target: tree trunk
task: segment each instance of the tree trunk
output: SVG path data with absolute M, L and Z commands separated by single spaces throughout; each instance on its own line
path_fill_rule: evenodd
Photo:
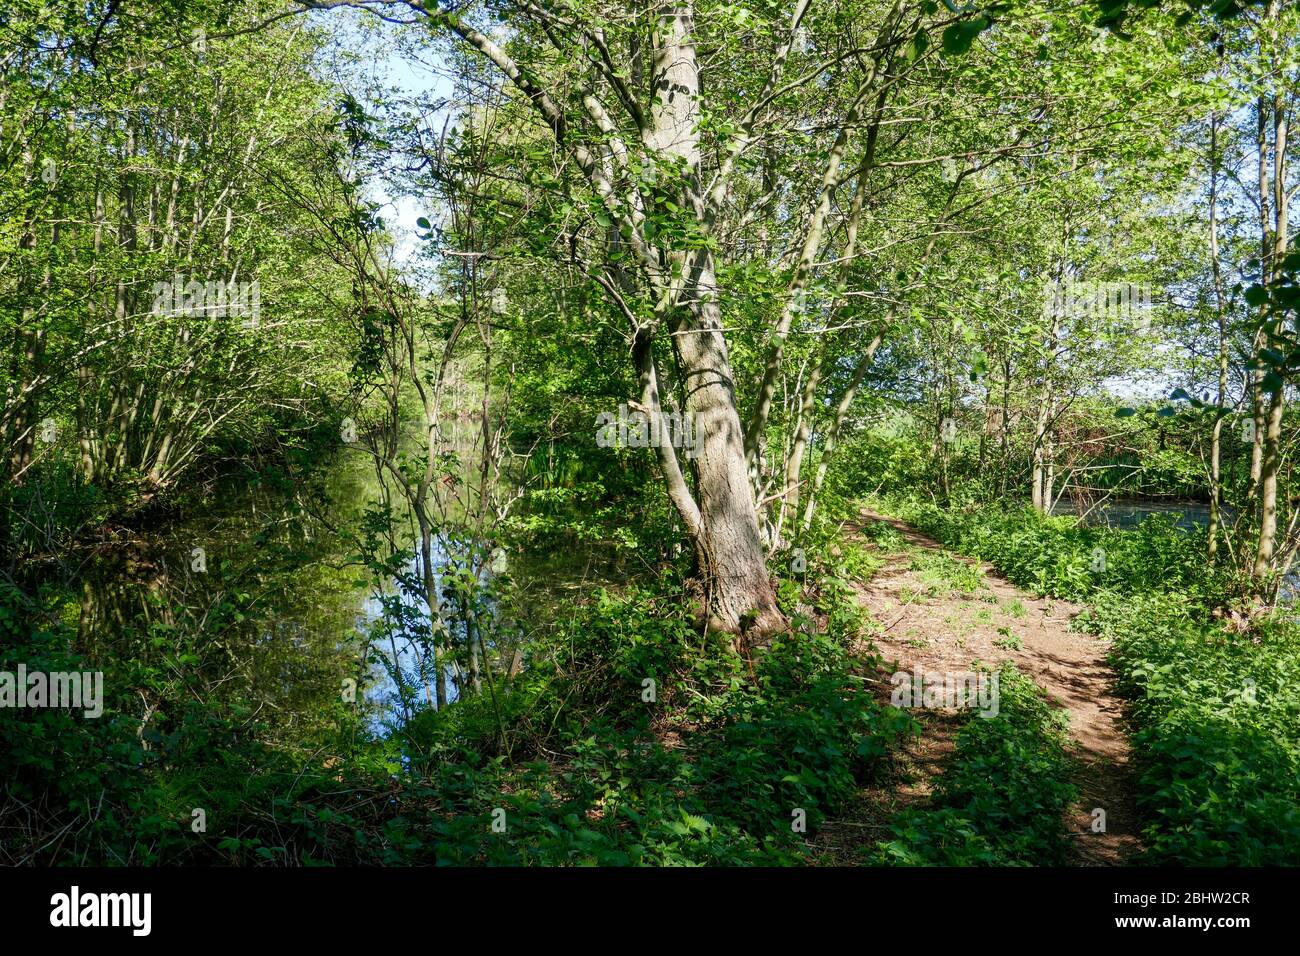
M 425 600 L 430 616 L 430 637 L 429 652 L 435 676 L 436 698 L 437 709 L 442 710 L 447 706 L 448 699 L 446 672 L 438 652 L 439 643 L 443 641 L 448 633 L 441 611 L 441 603 L 437 593 L 436 579 L 432 565 L 432 525 L 417 507 L 417 520 L 419 524 L 422 579 Z
M 1269 400 L 1263 447 L 1260 493 L 1260 529 L 1253 575 L 1256 579 L 1261 579 L 1267 575 L 1271 567 L 1276 544 L 1278 474 L 1281 457 L 1280 445 L 1283 399 L 1280 391 Z
M 1050 503 L 1046 499 L 1046 453 L 1047 431 L 1050 418 L 1048 401 L 1044 400 L 1041 404 L 1038 416 L 1036 420 L 1033 444 L 1032 479 L 1031 499 L 1034 510 L 1045 514 Z
M 1276 90 L 1271 98 L 1261 95 L 1257 101 L 1258 117 L 1257 135 L 1261 232 L 1261 277 L 1266 284 L 1277 278 L 1281 258 L 1286 254 L 1289 227 L 1286 158 L 1288 143 L 1287 104 Z M 1272 571 L 1277 543 L 1278 508 L 1278 480 L 1282 457 L 1281 434 L 1286 395 L 1284 382 L 1265 398 L 1257 386 L 1257 407 L 1262 413 L 1263 434 L 1255 435 L 1259 452 L 1260 527 L 1252 575 L 1259 582 Z M 1268 6 L 1266 19 L 1274 24 L 1270 37 L 1270 50 L 1277 50 L 1276 24 L 1280 7 L 1276 0 Z M 1268 169 L 1269 147 L 1268 116 L 1272 118 L 1272 171 Z M 1270 56 L 1267 65 L 1275 77 L 1279 68 L 1275 56 Z M 1267 315 L 1261 315 L 1261 322 L 1267 321 Z
M 1218 336 L 1218 373 L 1214 423 L 1211 434 L 1209 503 L 1210 509 L 1208 529 L 1207 555 L 1212 564 L 1216 558 L 1221 525 L 1222 477 L 1222 427 L 1227 393 L 1229 364 L 1226 309 L 1219 255 L 1218 220 L 1218 183 L 1219 171 L 1218 138 L 1219 119 L 1217 113 L 1211 115 L 1210 138 L 1210 154 L 1211 174 L 1209 188 L 1210 247 L 1212 272 L 1216 303 L 1216 316 Z
M 752 628 L 764 635 L 786 627 L 770 580 L 744 452 L 743 435 L 735 400 L 734 386 L 717 301 L 709 301 L 699 306 L 699 329 L 678 337 L 678 352 L 687 389 L 687 411 L 694 425 L 700 520 L 697 553 L 701 556 L 709 598 L 710 627 L 734 633 Z M 706 253 L 702 258 L 699 286 L 712 289 L 714 282 L 711 256 Z
M 727 342 L 723 332 L 712 251 L 705 247 L 686 259 L 684 299 L 689 318 L 678 325 L 675 345 L 687 394 L 687 412 L 693 421 L 698 485 L 699 530 L 695 542 L 706 584 L 710 628 L 735 633 L 746 631 L 767 634 L 785 628 L 768 571 L 748 471 Z M 688 172 L 689 206 L 700 219 L 705 214 L 699 181 L 699 80 L 691 2 L 662 6 L 654 39 L 653 85 L 655 97 L 646 144 L 656 151 L 683 163 Z M 683 513 L 683 521 L 690 527 L 690 513 Z
M 710 626 L 733 633 L 752 628 L 763 634 L 785 628 L 767 570 L 754 499 L 747 473 L 743 438 L 717 295 L 715 262 L 710 248 L 655 247 L 640 238 L 638 215 L 644 196 L 618 196 L 620 186 L 608 177 L 604 162 L 587 144 L 570 136 L 564 106 L 533 74 L 520 68 L 505 50 L 461 19 L 443 11 L 423 8 L 431 19 L 455 33 L 494 64 L 525 95 L 594 190 L 611 218 L 628 228 L 620 231 L 647 275 L 655 307 L 655 324 L 666 322 L 674 333 L 674 344 L 694 431 L 699 514 L 694 539 L 707 589 Z M 651 41 L 651 106 L 648 117 L 635 110 L 644 150 L 667 170 L 680 170 L 679 191 L 683 216 L 693 216 L 706 234 L 709 216 L 700 170 L 700 80 L 694 32 L 693 4 L 688 0 L 669 0 L 657 6 Z M 609 136 L 615 151 L 629 150 L 595 96 L 580 100 L 591 119 Z M 693 513 L 670 469 L 666 469 L 673 502 L 689 529 Z

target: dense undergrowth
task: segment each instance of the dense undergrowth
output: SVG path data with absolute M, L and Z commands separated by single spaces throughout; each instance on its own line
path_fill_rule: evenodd
M 1136 725 L 1134 745 L 1139 758 L 1140 804 L 1151 822 L 1146 831 L 1148 855 L 1152 862 L 1204 865 L 1283 865 L 1300 863 L 1300 693 L 1300 631 L 1291 620 L 1274 622 L 1246 638 L 1191 612 L 1180 594 L 1153 594 L 1130 596 L 1102 593 L 1081 624 L 1113 642 L 1112 658 Z
M 1061 821 L 1077 791 L 1069 782 L 1073 763 L 1067 752 L 1066 714 L 1048 703 L 1037 685 L 1008 664 L 999 671 L 999 712 L 990 718 L 965 710 L 954 754 L 927 807 L 902 810 L 891 822 L 892 839 L 879 843 L 870 853 L 871 862 L 894 865 L 1046 865 L 1063 863 L 1069 848 Z
M 1031 512 L 981 508 L 945 511 L 932 504 L 894 498 L 886 507 L 951 548 L 991 562 L 1014 583 L 1047 595 L 1091 603 L 1075 624 L 1112 641 L 1111 659 L 1129 703 L 1148 862 L 1189 865 L 1263 865 L 1300 863 L 1300 640 L 1300 630 L 1289 607 L 1246 627 L 1234 627 L 1218 609 L 1230 600 L 1229 581 L 1205 562 L 1203 535 L 1176 530 L 1167 520 L 1151 517 L 1133 531 L 1078 527 L 1073 518 L 1044 518 Z M 1094 571 L 1096 548 L 1104 549 L 1104 569 Z
M 168 675 L 198 662 L 203 646 L 169 647 L 164 661 L 150 667 L 137 659 L 100 661 L 109 689 L 103 717 L 95 721 L 60 710 L 0 711 L 0 779 L 5 780 L 0 848 L 5 862 L 56 864 L 230 863 L 235 864 L 780 864 L 800 862 L 808 835 L 850 795 L 897 738 L 914 728 L 909 715 L 874 701 L 860 678 L 875 662 L 849 654 L 864 620 L 838 566 L 806 585 L 787 582 L 781 595 L 800 630 L 746 661 L 732 653 L 724 636 L 701 637 L 677 579 L 615 595 L 601 592 L 532 648 L 524 672 L 442 712 L 425 710 L 394 735 L 376 739 L 363 731 L 357 712 L 340 702 L 312 741 L 277 742 L 261 716 L 235 700 L 190 702 Z M 20 657 L 31 667 L 68 670 L 85 666 L 67 622 L 37 613 L 18 592 L 6 591 L 0 621 L 6 640 L 5 667 Z M 166 716 L 144 730 L 117 688 L 142 687 L 171 695 L 156 708 Z
M 1026 507 L 1008 509 L 997 507 L 944 509 L 931 502 L 892 498 L 887 508 L 948 547 L 992 563 L 1013 583 L 1035 592 L 1073 601 L 1087 600 L 1094 593 L 1105 590 L 1126 594 L 1174 590 L 1205 605 L 1226 591 L 1229 582 L 1204 561 L 1205 542 L 1203 533 L 1179 531 L 1168 517 L 1152 515 L 1134 530 L 1081 526 L 1073 516 L 1044 517 Z
M 0 854 L 6 863 L 335 865 L 350 864 L 784 865 L 806 861 L 809 841 L 917 725 L 907 713 L 879 703 L 864 687 L 880 661 L 852 650 L 869 626 L 849 585 L 880 570 L 879 551 L 837 543 L 826 524 L 807 548 L 809 569 L 782 577 L 779 597 L 796 630 L 747 660 L 733 654 L 725 636 L 702 636 L 679 573 L 591 597 L 527 647 L 524 670 L 443 711 L 423 710 L 388 736 L 376 737 L 358 710 L 322 693 L 315 726 L 294 736 L 232 694 L 198 697 L 180 674 L 220 669 L 215 637 L 254 605 L 233 588 L 229 601 L 210 609 L 203 628 L 153 627 L 113 654 L 85 644 L 55 595 L 5 589 L 0 601 L 1 669 L 104 670 L 109 691 L 102 719 L 56 710 L 0 710 Z M 944 512 L 931 505 L 894 501 L 891 510 L 949 546 L 991 562 L 1022 587 L 1092 603 L 1077 624 L 1108 639 L 1131 710 L 1148 860 L 1184 864 L 1277 864 L 1300 860 L 1300 700 L 1300 630 L 1280 618 L 1238 635 L 1210 615 L 1220 580 L 1206 574 L 1197 538 L 1155 520 L 1129 533 L 1075 527 L 1072 521 L 990 509 Z M 907 810 L 891 821 L 891 837 L 864 851 L 865 861 L 886 865 L 1031 865 L 1064 862 L 1063 816 L 1074 795 L 1062 719 L 1030 681 L 1008 667 L 1000 673 L 1000 715 L 964 717 L 953 758 L 928 806 Z M 868 535 L 884 551 L 903 545 L 884 524 Z M 142 690 L 154 704 L 146 727 L 128 696 Z M 1093 570 L 1098 547 L 1106 551 L 1105 569 Z

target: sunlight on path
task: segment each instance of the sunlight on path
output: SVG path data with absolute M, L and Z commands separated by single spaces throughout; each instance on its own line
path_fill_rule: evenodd
M 978 662 L 994 666 L 1010 661 L 1042 687 L 1057 706 L 1067 709 L 1081 769 L 1076 782 L 1082 795 L 1066 825 L 1080 865 L 1118 865 L 1139 849 L 1139 828 L 1133 796 L 1129 741 L 1121 728 L 1122 704 L 1112 687 L 1113 674 L 1105 660 L 1107 646 L 1094 636 L 1069 630 L 1069 622 L 1083 608 L 1065 601 L 1038 598 L 1011 585 L 986 566 L 948 551 L 902 522 L 863 510 L 860 527 L 880 520 L 894 527 L 908 543 L 905 549 L 887 553 L 887 565 L 859 590 L 861 602 L 885 631 L 870 638 L 888 664 L 898 661 L 898 670 L 968 671 Z M 924 721 L 923 737 L 939 736 L 916 745 L 921 753 L 951 750 L 949 722 Z M 979 586 L 966 592 L 950 584 L 960 566 L 978 571 Z M 1106 832 L 1092 832 L 1093 808 L 1105 810 Z

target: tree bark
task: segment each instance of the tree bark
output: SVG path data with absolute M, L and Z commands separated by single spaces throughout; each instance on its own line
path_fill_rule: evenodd
M 738 412 L 727 341 L 723 333 L 713 252 L 705 247 L 683 261 L 685 318 L 677 324 L 675 344 L 687 397 L 686 411 L 693 421 L 698 485 L 699 531 L 695 544 L 707 588 L 709 627 L 732 633 L 749 631 L 768 635 L 787 626 L 776 604 L 745 460 L 744 437 Z M 694 39 L 693 4 L 688 2 L 663 5 L 653 41 L 652 79 L 654 98 L 646 141 L 652 149 L 685 165 L 688 206 L 702 220 L 705 212 L 699 181 L 700 84 Z M 689 528 L 689 515 L 682 515 Z

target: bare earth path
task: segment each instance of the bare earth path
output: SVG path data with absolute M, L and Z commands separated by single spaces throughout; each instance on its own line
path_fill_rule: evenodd
M 1067 710 L 1081 768 L 1077 781 L 1081 797 L 1066 822 L 1073 844 L 1076 865 L 1116 865 L 1125 862 L 1139 847 L 1127 738 L 1120 727 L 1121 703 L 1112 688 L 1113 674 L 1105 661 L 1106 645 L 1092 635 L 1069 631 L 1069 620 L 1082 609 L 1066 601 L 1035 598 L 983 566 L 982 586 L 969 594 L 934 586 L 934 577 L 915 567 L 917 555 L 945 553 L 973 568 L 977 563 L 952 553 L 900 521 L 862 511 L 862 524 L 881 520 L 896 528 L 910 547 L 894 553 L 880 549 L 888 564 L 859 589 L 862 603 L 885 630 L 870 639 L 889 664 L 896 660 L 900 670 L 966 671 L 978 660 L 992 666 L 1008 660 L 1042 687 L 1055 704 Z M 921 715 L 924 731 L 902 760 L 909 773 L 882 805 L 883 788 L 865 802 L 873 805 L 864 822 L 843 825 L 882 830 L 892 811 L 923 799 L 930 788 L 927 781 L 952 750 L 953 720 L 940 712 Z M 1105 832 L 1092 832 L 1094 807 L 1105 810 Z M 875 832 L 859 838 L 877 839 Z

